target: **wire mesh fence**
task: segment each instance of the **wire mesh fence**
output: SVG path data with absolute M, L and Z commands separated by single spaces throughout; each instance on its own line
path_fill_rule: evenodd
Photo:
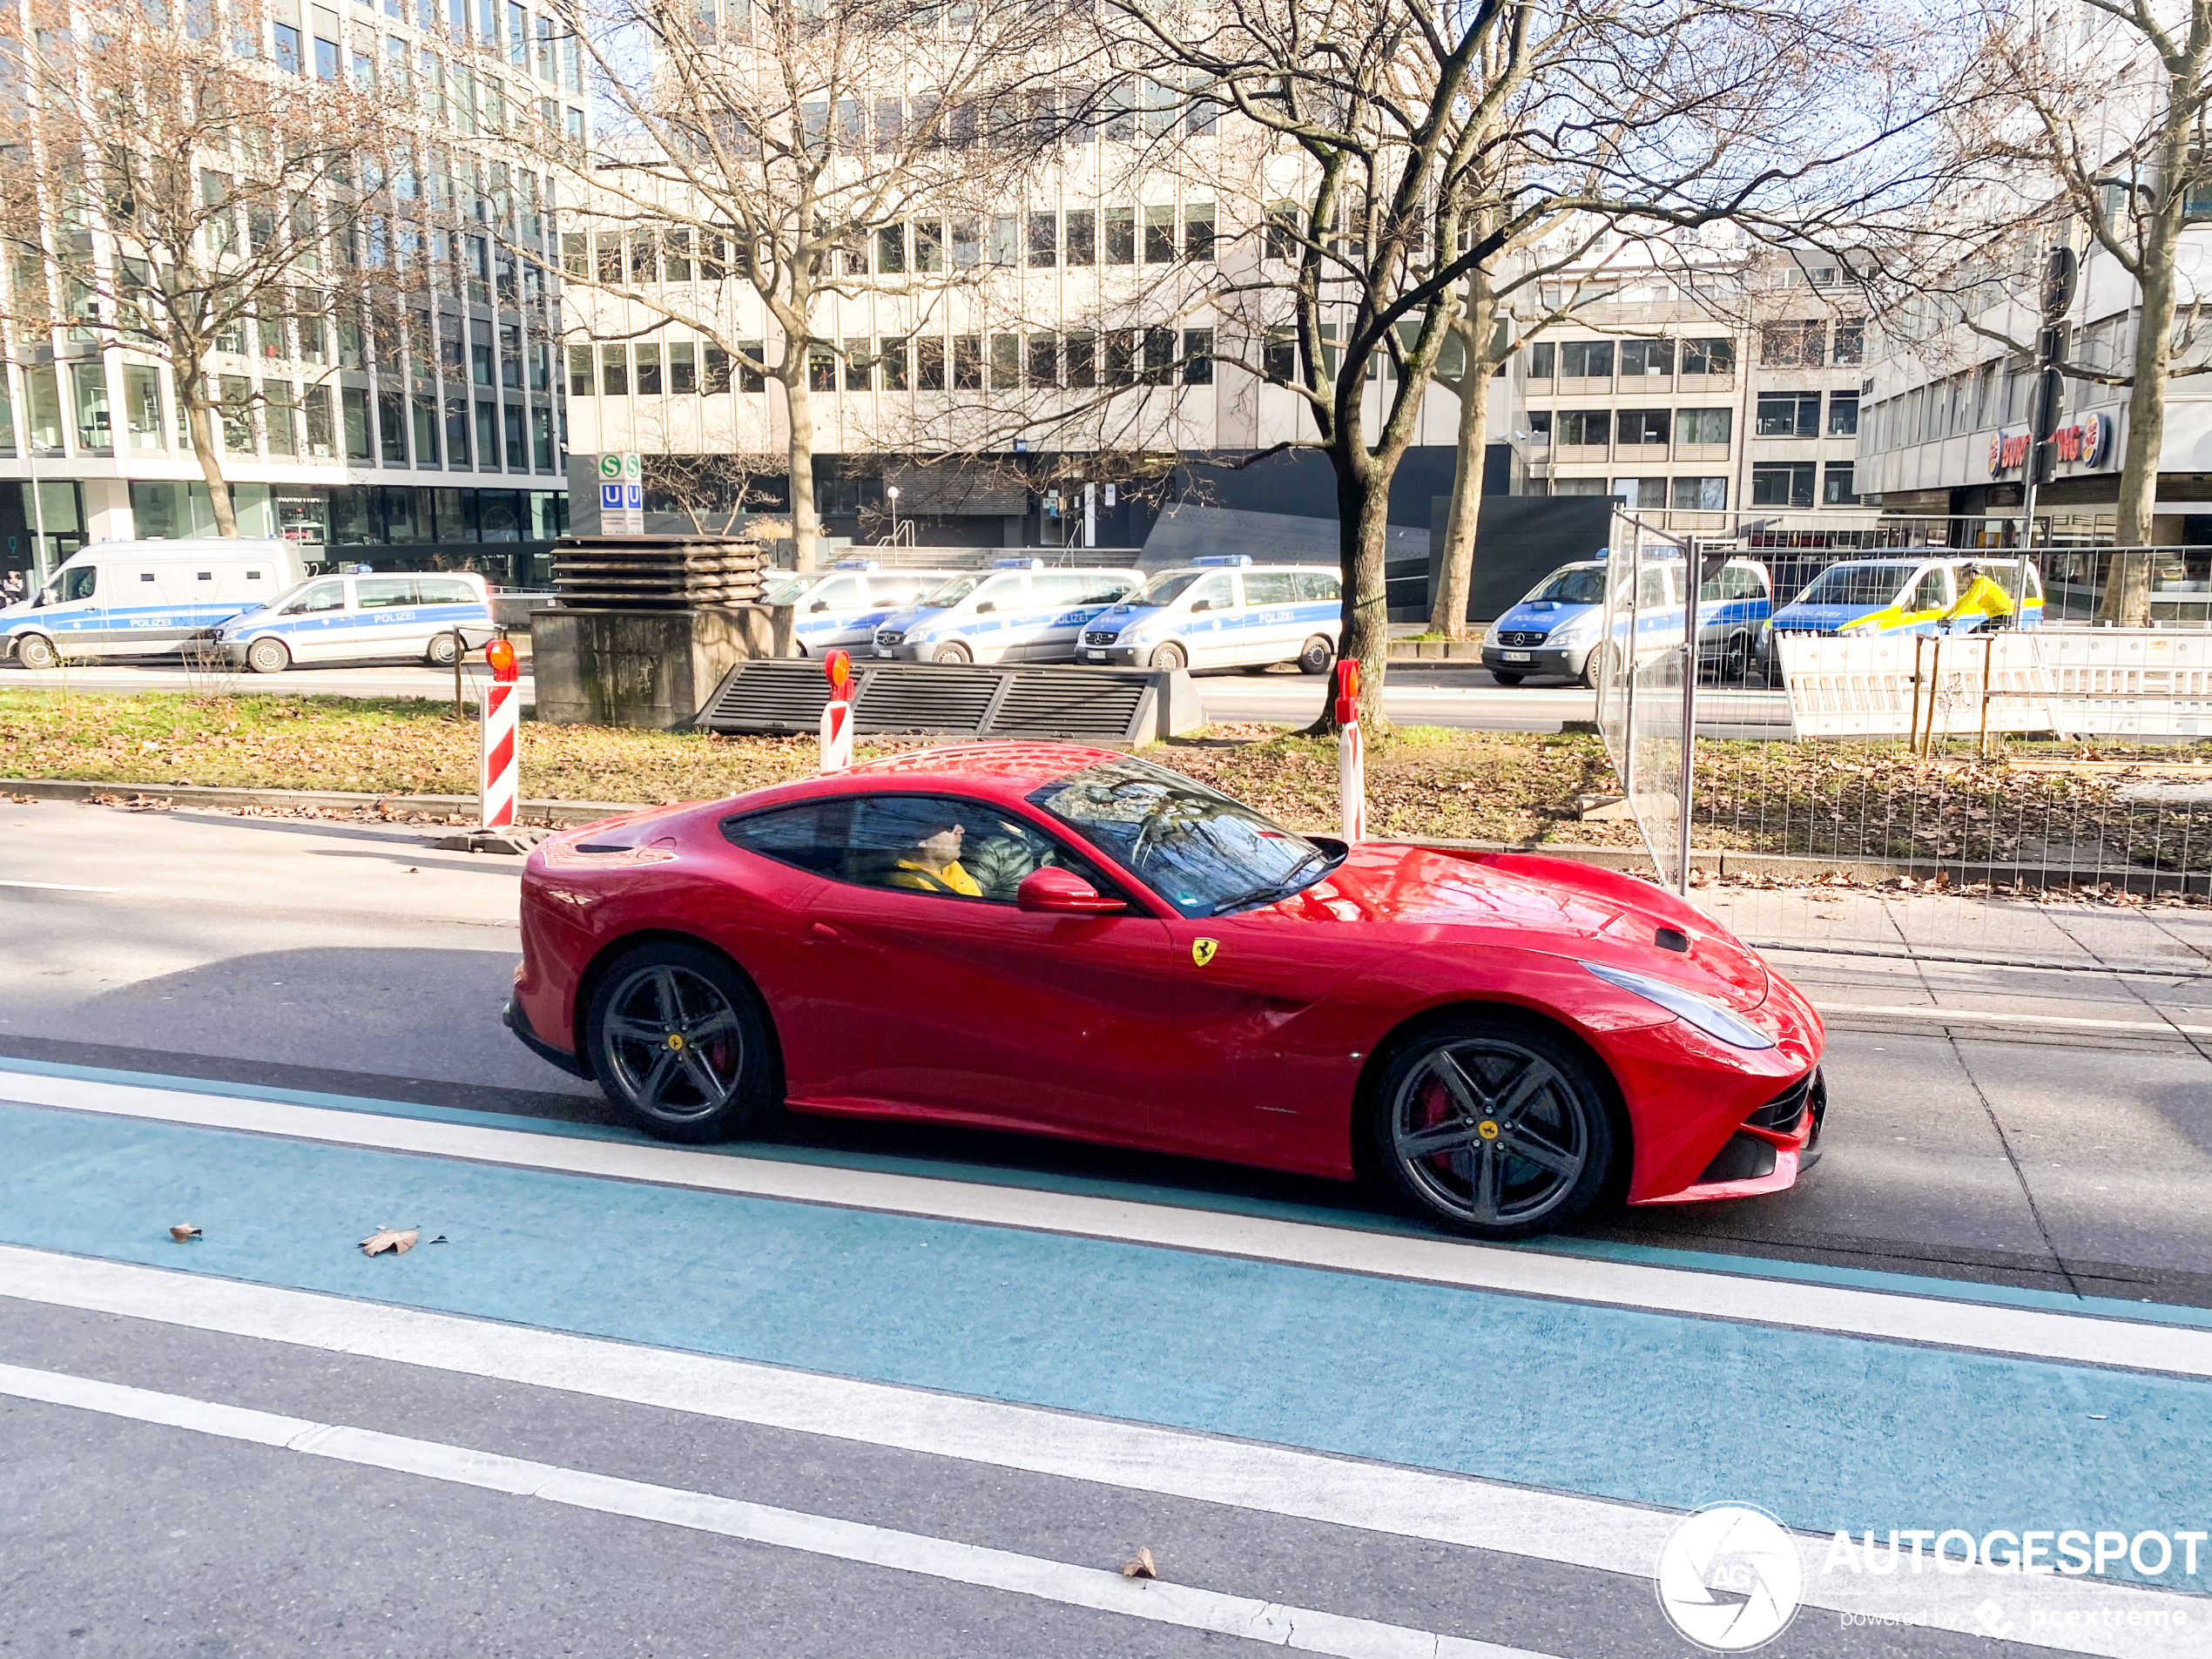
M 2212 548 L 2009 550 L 1940 546 L 1762 547 L 1755 536 L 1683 537 L 1627 513 L 1617 515 L 1608 563 L 1599 691 L 1600 728 L 1646 845 L 1662 880 L 1686 889 L 1698 867 L 1783 878 L 1843 869 L 1859 880 L 1901 880 L 1968 891 L 2212 894 Z

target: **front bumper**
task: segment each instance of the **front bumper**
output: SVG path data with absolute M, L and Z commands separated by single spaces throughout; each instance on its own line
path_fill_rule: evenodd
M 1143 666 L 1149 655 L 1147 647 L 1117 644 L 1109 646 L 1077 645 L 1074 660 L 1080 664 L 1129 667 Z
M 540 1058 L 573 1076 L 590 1082 L 592 1075 L 589 1068 L 575 1055 L 547 1042 L 536 1033 L 516 998 L 510 996 L 502 1012 L 502 1022 L 523 1044 Z
M 1556 649 L 1539 647 L 1508 651 L 1506 648 L 1485 646 L 1480 658 L 1486 669 L 1529 675 L 1556 675 L 1580 678 L 1593 647 L 1588 645 Z
M 1631 1201 L 1647 1204 L 1697 1203 L 1759 1196 L 1787 1190 L 1818 1161 L 1820 1136 L 1829 1101 L 1824 1076 L 1818 1065 L 1787 1089 L 1746 1117 L 1691 1184 L 1676 1191 Z
M 908 639 L 894 645 L 886 645 L 877 642 L 871 644 L 870 652 L 873 660 L 884 661 L 917 662 L 924 660 L 921 653 L 923 647 Z

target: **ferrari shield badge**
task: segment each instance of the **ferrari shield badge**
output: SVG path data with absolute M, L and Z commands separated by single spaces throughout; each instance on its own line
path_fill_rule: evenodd
M 1195 964 L 1201 968 L 1207 966 L 1217 953 L 1218 941 L 1211 938 L 1198 938 L 1192 942 L 1191 954 Z

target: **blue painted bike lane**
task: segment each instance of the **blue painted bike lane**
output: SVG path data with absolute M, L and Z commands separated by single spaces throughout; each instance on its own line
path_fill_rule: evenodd
M 1759 1503 L 1807 1530 L 2061 1524 L 2134 1532 L 2202 1524 L 2212 1506 L 2212 1383 L 1452 1287 L 1041 1231 L 671 1187 L 0 1103 L 0 1241 L 1298 1447 L 1682 1509 L 1725 1498 Z M 418 1227 L 451 1241 L 371 1261 L 354 1244 L 377 1225 Z M 205 1243 L 180 1248 L 165 1230 L 181 1218 L 205 1228 Z

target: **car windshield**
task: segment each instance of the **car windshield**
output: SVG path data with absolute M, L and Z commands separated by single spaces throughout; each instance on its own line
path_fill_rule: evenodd
M 1570 567 L 1554 572 L 1527 595 L 1523 603 L 1552 602 L 1567 604 L 1593 604 L 1602 603 L 1604 596 L 1605 571 L 1602 566 Z
M 968 597 L 988 578 L 981 574 L 967 574 L 953 578 L 918 602 L 921 608 L 949 608 Z
M 797 604 L 813 585 L 822 579 L 819 576 L 810 573 L 785 578 L 766 592 L 761 603 L 771 606 Z
M 1334 862 L 1329 852 L 1232 799 L 1177 773 L 1134 757 L 1098 763 L 1034 791 L 1028 799 L 1115 857 L 1187 918 L 1224 914 L 1288 896 L 1318 879 Z
M 279 609 L 307 588 L 314 578 L 311 578 L 293 584 L 253 608 L 273 610 Z
M 1184 570 L 1161 573 L 1152 578 L 1138 591 L 1125 597 L 1121 603 L 1131 608 L 1157 608 L 1172 603 L 1204 575 L 1204 571 Z
M 1813 604 L 1864 605 L 1880 606 L 1890 603 L 1919 566 L 1917 563 L 1850 563 L 1831 566 L 1797 596 L 1796 603 Z

